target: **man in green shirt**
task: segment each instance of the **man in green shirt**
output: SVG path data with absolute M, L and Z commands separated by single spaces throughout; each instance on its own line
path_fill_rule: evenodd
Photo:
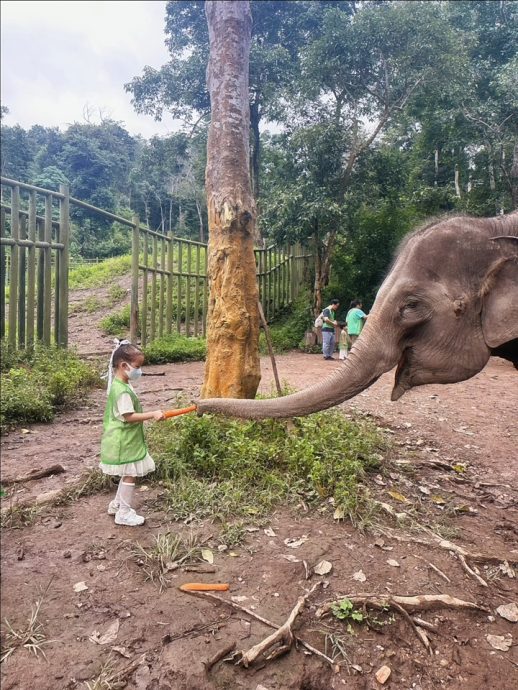
M 346 318 L 348 335 L 351 342 L 353 344 L 360 334 L 364 325 L 367 316 L 362 309 L 362 302 L 359 300 L 353 300 L 350 304 L 350 308 L 347 314 Z
M 333 354 L 335 347 L 335 329 L 337 325 L 336 316 L 336 312 L 339 306 L 339 299 L 333 299 L 330 304 L 322 313 L 323 324 L 322 329 L 322 345 L 323 355 L 325 360 L 334 360 Z

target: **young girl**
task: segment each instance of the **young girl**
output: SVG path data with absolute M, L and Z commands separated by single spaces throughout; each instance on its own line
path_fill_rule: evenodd
M 340 334 L 339 343 L 339 360 L 345 360 L 348 352 L 349 346 L 350 341 L 349 340 L 346 324 L 343 324 Z
M 144 437 L 143 422 L 152 419 L 159 421 L 164 419 L 164 413 L 160 410 L 143 413 L 141 405 L 130 383 L 137 380 L 142 374 L 141 367 L 144 361 L 144 356 L 141 350 L 127 341 L 116 342 L 116 347 L 112 353 L 108 373 L 108 397 L 103 422 L 103 434 L 101 442 L 101 455 L 100 468 L 106 474 L 121 477 L 116 495 L 108 507 L 108 514 L 115 515 L 115 523 L 119 525 L 136 526 L 144 524 L 145 518 L 137 514 L 132 506 L 136 477 L 143 476 L 155 470 L 155 464 L 148 452 Z

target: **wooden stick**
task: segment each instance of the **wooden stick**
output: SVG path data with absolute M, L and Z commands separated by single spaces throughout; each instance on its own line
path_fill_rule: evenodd
M 246 668 L 255 661 L 260 656 L 264 656 L 268 660 L 273 659 L 288 651 L 292 646 L 294 637 L 291 628 L 296 618 L 304 606 L 308 598 L 322 582 L 317 582 L 308 592 L 299 598 L 284 624 L 279 627 L 275 632 L 268 636 L 260 642 L 241 654 L 237 663 L 242 665 Z M 272 651 L 266 656 L 268 649 Z
M 188 594 L 213 599 L 234 609 L 242 612 L 257 620 L 265 625 L 274 629 L 278 629 L 280 626 L 261 616 L 253 611 L 234 602 L 223 598 L 215 594 L 208 592 L 198 592 L 192 591 Z M 322 652 L 315 648 L 300 637 L 294 634 L 295 641 L 300 644 L 309 651 L 315 655 L 318 656 L 334 667 L 335 661 Z
M 451 584 L 451 581 L 446 574 L 433 564 L 422 557 L 416 554 L 413 556 L 421 560 L 425 563 L 447 582 Z
M 418 626 L 415 623 L 411 617 L 405 609 L 399 604 L 395 602 L 392 602 L 392 606 L 401 613 L 401 614 L 410 626 L 418 638 L 429 652 L 433 654 L 432 648 L 428 638 L 425 632 Z
M 468 565 L 464 556 L 458 553 L 458 557 L 464 569 L 467 573 L 473 577 L 484 587 L 488 587 L 487 582 L 476 572 Z
M 47 468 L 36 470 L 32 470 L 28 473 L 11 479 L 2 479 L 2 484 L 6 486 L 17 483 L 23 483 L 25 482 L 43 478 L 53 475 L 63 473 L 66 471 L 64 467 L 58 463 Z
M 209 673 L 213 666 L 235 649 L 236 645 L 236 641 L 232 641 L 207 660 L 208 661 L 202 662 L 205 666 L 206 672 Z
M 282 394 L 282 390 L 279 379 L 278 374 L 271 338 L 270 332 L 265 317 L 261 302 L 258 300 L 258 309 L 261 322 L 265 335 L 272 365 L 273 372 L 277 390 L 278 395 L 281 396 Z
M 317 618 L 322 617 L 330 612 L 332 607 L 336 600 L 347 599 L 356 605 L 369 605 L 384 608 L 393 604 L 398 604 L 406 609 L 415 610 L 428 610 L 434 608 L 448 607 L 455 608 L 464 608 L 487 612 L 488 609 L 472 602 L 462 600 L 446 594 L 432 595 L 401 596 L 395 595 L 382 595 L 371 593 L 362 593 L 358 594 L 348 594 L 341 596 L 334 600 L 326 603 L 317 611 Z

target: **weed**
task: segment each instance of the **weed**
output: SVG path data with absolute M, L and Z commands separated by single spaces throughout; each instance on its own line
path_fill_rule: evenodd
M 377 629 L 394 621 L 394 616 L 390 614 L 388 606 L 381 610 L 381 616 L 375 616 L 365 610 L 361 611 L 355 608 L 353 603 L 347 598 L 332 604 L 331 612 L 338 620 L 346 622 L 347 628 L 347 632 L 352 635 L 355 633 L 351 623 L 366 624 L 373 629 Z
M 188 337 L 177 334 L 171 334 L 154 341 L 144 349 L 145 358 L 147 363 L 152 364 L 161 364 L 170 362 L 191 361 L 199 361 L 204 359 L 206 354 L 206 344 L 204 338 Z
M 223 527 L 220 534 L 220 542 L 230 547 L 238 546 L 244 542 L 246 536 L 246 532 L 243 521 L 235 523 L 226 523 Z
M 168 586 L 169 582 L 167 578 L 168 573 L 177 569 L 180 565 L 201 560 L 201 543 L 197 536 L 192 533 L 185 537 L 168 532 L 154 536 L 154 542 L 151 547 L 145 547 L 137 542 L 132 550 L 132 554 L 146 575 L 146 579 L 158 585 L 161 590 Z
M 43 505 L 14 505 L 1 512 L 0 525 L 2 529 L 19 529 L 31 525 L 41 513 L 43 509 Z
M 126 683 L 123 679 L 119 680 L 120 672 L 117 672 L 114 667 L 115 662 L 112 656 L 109 656 L 105 663 L 102 666 L 98 676 L 90 681 L 85 681 L 85 683 L 87 690 L 118 690 L 126 686 Z
M 0 660 L 0 663 L 9 658 L 17 649 L 24 648 L 32 652 L 37 656 L 41 653 L 46 658 L 43 646 L 50 643 L 46 638 L 43 625 L 39 620 L 40 611 L 45 597 L 52 581 L 51 579 L 39 598 L 31 608 L 31 612 L 25 626 L 17 629 L 13 627 L 9 621 L 5 619 L 6 632 L 5 633 L 5 642 Z
M 122 336 L 127 335 L 130 325 L 130 305 L 126 305 L 117 312 L 108 315 L 101 320 L 100 326 L 104 333 L 108 335 Z
M 128 291 L 119 284 L 115 284 L 110 287 L 108 294 L 111 301 L 116 302 L 120 301 L 128 295 Z
M 53 502 L 53 506 L 63 506 L 75 501 L 82 497 L 110 491 L 113 485 L 110 477 L 104 474 L 101 470 L 95 468 L 89 470 L 75 483 L 64 488 Z

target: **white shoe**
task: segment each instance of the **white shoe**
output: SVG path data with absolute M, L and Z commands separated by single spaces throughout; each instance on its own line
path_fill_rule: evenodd
M 137 515 L 134 509 L 130 509 L 128 512 L 122 513 L 119 509 L 115 516 L 115 524 L 119 525 L 132 526 L 139 526 L 145 523 L 145 519 L 143 516 Z
M 108 507 L 107 512 L 110 515 L 115 515 L 119 509 L 120 506 L 121 505 L 113 500 L 109 503 Z

